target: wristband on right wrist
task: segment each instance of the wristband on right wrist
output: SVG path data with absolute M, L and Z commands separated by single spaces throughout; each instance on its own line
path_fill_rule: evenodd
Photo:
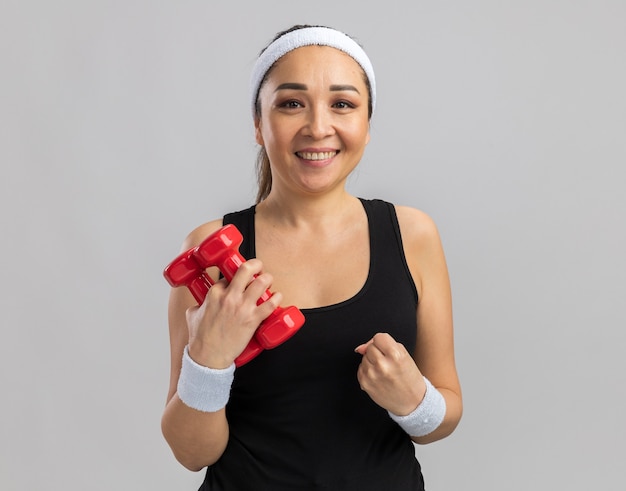
M 177 395 L 185 405 L 202 412 L 216 412 L 225 407 L 229 399 L 230 391 L 234 379 L 235 363 L 225 369 L 213 369 L 197 364 L 189 355 L 188 346 L 185 346 L 182 363 L 182 367 L 177 386 Z

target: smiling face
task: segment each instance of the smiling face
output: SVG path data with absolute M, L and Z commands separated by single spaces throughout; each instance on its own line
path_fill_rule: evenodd
M 257 143 L 265 147 L 271 164 L 273 189 L 284 189 L 311 194 L 324 192 L 343 186 L 348 176 L 359 162 L 369 139 L 369 125 L 368 108 L 369 96 L 362 69 L 350 56 L 334 48 L 322 46 L 308 46 L 293 50 L 280 59 L 271 70 L 259 93 L 261 116 L 255 122 Z

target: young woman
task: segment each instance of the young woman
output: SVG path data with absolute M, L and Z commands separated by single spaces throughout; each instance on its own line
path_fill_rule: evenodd
M 425 213 L 412 208 L 351 196 L 346 190 L 346 179 L 359 163 L 370 137 L 369 122 L 376 105 L 376 85 L 371 63 L 362 48 L 347 35 L 326 27 L 296 26 L 279 34 L 259 57 L 253 70 L 251 103 L 260 157 L 258 201 L 254 206 L 207 223 L 192 231 L 183 244 L 183 251 L 195 246 L 225 223 L 234 223 L 245 236 L 240 251 L 247 258 L 230 283 L 219 279 L 219 270 L 208 270 L 217 282 L 199 307 L 185 288 L 172 289 L 169 310 L 171 345 L 171 381 L 161 428 L 177 459 L 190 470 L 208 469 L 202 490 L 422 490 L 424 485 L 413 442 L 424 444 L 444 438 L 456 428 L 462 413 L 461 390 L 455 366 L 450 286 L 445 260 L 436 226 Z M 259 324 L 278 306 L 295 305 L 304 313 L 305 324 L 292 338 L 235 369 L 234 360 L 243 351 Z M 258 306 L 257 300 L 268 287 L 275 295 Z

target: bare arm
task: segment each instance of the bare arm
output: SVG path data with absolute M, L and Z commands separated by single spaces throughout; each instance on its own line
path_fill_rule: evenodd
M 414 209 L 398 207 L 398 215 L 403 235 L 406 239 L 405 250 L 409 267 L 418 286 L 419 298 L 417 313 L 418 332 L 416 349 L 414 355 L 415 361 L 420 371 L 442 394 L 446 402 L 446 414 L 442 423 L 434 432 L 423 437 L 413 439 L 416 443 L 425 444 L 444 438 L 452 433 L 460 421 L 462 414 L 462 394 L 455 361 L 451 290 L 448 272 L 443 249 L 437 229 L 431 218 Z
M 169 305 L 170 342 L 171 350 L 171 367 L 170 380 L 166 406 L 162 419 L 162 431 L 177 460 L 188 469 L 198 471 L 218 460 L 226 447 L 229 431 L 224 409 L 214 413 L 207 413 L 198 411 L 187 406 L 180 400 L 177 394 L 177 386 L 182 364 L 183 351 L 189 340 L 188 331 L 185 315 L 186 310 L 195 304 L 193 297 L 183 288 L 172 289 Z
M 181 372 L 184 347 L 189 344 L 189 354 L 195 362 L 206 367 L 220 369 L 227 368 L 243 350 L 261 321 L 277 307 L 281 299 L 280 294 L 275 293 L 272 298 L 257 307 L 256 301 L 271 284 L 271 276 L 261 273 L 262 263 L 252 259 L 241 266 L 230 284 L 220 281 L 211 288 L 202 306 L 198 306 L 185 287 L 171 289 L 168 312 L 170 333 L 171 359 L 171 370 L 167 401 L 161 424 L 163 434 L 178 461 L 188 469 L 197 471 L 216 462 L 225 450 L 228 440 L 229 428 L 224 409 L 214 412 L 202 412 L 186 406 L 177 395 L 178 380 Z M 186 250 L 196 245 L 207 236 L 221 226 L 221 221 L 214 221 L 192 232 L 183 245 L 182 250 Z M 217 277 L 216 271 L 212 271 L 212 276 Z
M 462 414 L 462 401 L 461 390 L 455 364 L 451 296 L 447 267 L 438 232 L 435 225 L 428 216 L 412 208 L 398 207 L 397 212 L 401 230 L 406 258 L 419 293 L 417 312 L 417 340 L 415 352 L 410 354 L 405 347 L 386 334 L 379 334 L 357 350 L 364 355 L 358 374 L 360 384 L 373 400 L 386 409 L 400 416 L 408 415 L 421 403 L 426 391 L 424 376 L 440 391 L 446 402 L 446 412 L 443 422 L 434 432 L 422 437 L 411 437 L 416 443 L 423 444 L 439 440 L 451 434 L 457 426 Z

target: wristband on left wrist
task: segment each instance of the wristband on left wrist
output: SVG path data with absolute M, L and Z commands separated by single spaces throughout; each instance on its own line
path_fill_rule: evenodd
M 425 376 L 426 392 L 422 401 L 414 411 L 404 416 L 399 416 L 388 411 L 389 416 L 409 435 L 415 437 L 419 437 L 427 435 L 436 430 L 442 423 L 446 413 L 446 403 L 443 396 L 431 383 Z

